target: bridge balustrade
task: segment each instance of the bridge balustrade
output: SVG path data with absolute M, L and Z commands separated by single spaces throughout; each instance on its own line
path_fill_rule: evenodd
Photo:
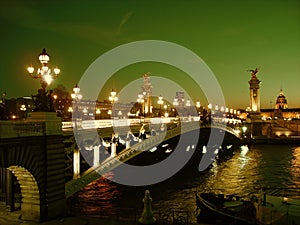
M 44 136 L 45 134 L 45 122 L 41 122 L 13 121 L 15 122 L 7 121 L 0 121 L 0 139 L 8 138 L 21 137 L 40 136 Z

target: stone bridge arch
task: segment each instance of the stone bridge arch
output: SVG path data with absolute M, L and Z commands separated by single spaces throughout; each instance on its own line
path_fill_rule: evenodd
M 40 194 L 38 185 L 36 180 L 32 174 L 26 169 L 20 166 L 9 166 L 8 169 L 9 170 L 14 174 L 20 185 L 21 190 L 22 202 L 21 206 L 22 218 L 24 220 L 29 220 L 40 221 Z
M 21 137 L 1 139 L 0 144 L 0 167 L 5 168 L 12 172 L 20 185 L 21 193 L 21 219 L 31 221 L 42 222 L 65 215 L 67 211 L 65 193 L 65 177 L 64 173 L 65 167 L 65 157 L 63 139 L 63 135 L 49 135 L 51 136 L 41 135 L 43 136 L 29 137 Z

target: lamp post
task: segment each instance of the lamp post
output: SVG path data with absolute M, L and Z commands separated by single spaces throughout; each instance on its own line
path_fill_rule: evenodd
M 38 68 L 36 73 L 34 73 L 35 69 L 32 65 L 32 63 L 27 69 L 27 70 L 30 76 L 35 79 L 40 79 L 41 89 L 39 89 L 38 93 L 35 97 L 34 102 L 35 100 L 36 111 L 54 111 L 52 91 L 48 94 L 48 91 L 46 91 L 47 86 L 51 84 L 54 79 L 56 79 L 60 72 L 59 68 L 55 67 L 52 72 L 48 64 L 50 60 L 50 56 L 49 55 L 44 48 L 42 52 L 43 53 L 40 53 L 38 57 L 39 61 L 41 64 L 41 68 Z
M 247 126 L 246 128 L 245 124 L 242 128 L 243 133 L 243 137 L 246 137 Z
M 114 115 L 113 110 L 114 112 L 113 108 L 113 105 L 116 104 L 114 103 L 118 101 L 117 93 L 115 89 L 112 89 L 110 93 L 109 100 L 111 103 L 112 109 L 111 113 L 112 111 L 111 115 L 113 116 Z
M 68 110 L 68 115 L 69 113 L 68 118 L 69 119 L 71 119 L 73 111 L 73 108 L 70 106 L 69 105 L 67 112 Z
M 80 87 L 79 89 L 78 85 L 77 83 L 73 89 L 73 93 L 71 94 L 71 98 L 75 101 L 81 100 L 82 99 L 82 95 L 80 93 Z
M 200 101 L 196 101 L 196 105 L 197 115 L 200 116 L 200 109 L 201 105 Z
M 75 122 L 75 126 L 76 130 L 78 128 L 78 124 L 80 119 L 79 116 L 78 101 L 80 101 L 81 100 L 83 96 L 80 93 L 80 87 L 79 89 L 78 85 L 77 83 L 73 89 L 73 94 L 72 92 L 71 97 L 73 100 L 73 104 L 75 107 L 76 108 L 71 111 L 76 114 L 72 117 L 76 119 Z
M 191 103 L 189 99 L 187 99 L 186 104 L 187 107 L 190 107 L 191 105 Z
M 160 109 L 159 116 L 163 115 L 162 114 L 162 104 L 164 103 L 163 99 L 164 98 L 160 95 L 157 102 L 160 106 Z
M 145 96 L 146 92 L 142 92 L 144 93 L 138 95 L 138 97 L 137 102 L 141 104 L 142 108 L 142 111 L 141 116 L 144 116 L 145 112 Z
M 97 118 L 95 119 L 100 119 L 101 117 L 101 111 L 98 107 L 96 110 L 96 114 Z
M 168 105 L 166 103 L 164 106 L 164 117 L 169 117 L 168 109 Z
M 31 64 L 27 69 L 27 70 L 30 76 L 35 79 L 40 79 L 41 86 L 44 91 L 48 85 L 50 85 L 53 80 L 54 79 L 59 75 L 60 71 L 60 69 L 56 67 L 53 70 L 54 73 L 52 73 L 50 68 L 48 66 L 49 60 L 50 62 L 50 57 L 49 55 L 44 48 L 42 52 L 42 53 L 39 54 L 38 58 L 42 66 L 40 66 L 42 67 L 37 69 L 37 73 L 35 75 L 34 73 L 35 69 Z
M 78 127 L 81 126 L 81 118 L 79 118 L 79 114 L 78 103 L 82 98 L 83 97 L 80 93 L 80 89 L 78 86 L 78 84 L 77 83 L 73 89 L 73 93 L 71 95 L 72 100 L 73 98 L 73 103 L 75 106 L 75 110 L 70 110 L 71 113 L 73 111 L 75 114 L 76 115 L 72 117 L 74 118 L 75 116 L 75 132 L 77 132 Z M 79 148 L 75 148 L 73 152 L 73 179 L 77 179 L 80 178 L 80 152 Z
M 175 113 L 173 115 L 174 117 L 178 115 L 178 111 L 177 106 L 178 108 L 179 104 L 178 98 L 175 97 L 173 101 L 173 107 L 175 107 L 171 110 Z
M 25 119 L 26 117 L 26 111 L 27 109 L 25 105 L 23 103 L 20 108 L 22 119 Z
M 190 120 L 191 112 L 191 103 L 190 99 L 187 99 L 185 103 L 186 109 L 185 107 L 186 117 L 187 115 Z
M 174 98 L 173 102 L 173 106 L 177 107 L 179 104 L 179 103 L 177 98 Z
M 111 101 L 112 105 L 116 102 L 118 101 L 118 97 L 117 96 L 116 97 L 117 93 L 113 88 L 111 92 L 110 91 L 109 101 Z

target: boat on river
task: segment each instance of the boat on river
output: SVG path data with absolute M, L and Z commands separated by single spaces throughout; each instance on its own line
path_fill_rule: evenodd
M 197 222 L 200 223 L 228 224 L 259 225 L 300 225 L 300 199 L 292 199 L 285 197 L 272 196 L 262 192 L 253 195 L 249 198 L 242 198 L 238 196 L 232 195 L 225 196 L 224 194 L 204 193 L 196 194 L 196 204 L 200 212 L 197 216 Z

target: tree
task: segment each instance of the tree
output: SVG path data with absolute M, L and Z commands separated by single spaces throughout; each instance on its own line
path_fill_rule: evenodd
M 53 89 L 53 93 L 60 99 L 66 99 L 70 98 L 70 94 L 67 90 L 65 86 L 63 84 L 59 84 L 56 88 Z
M 8 112 L 6 105 L 2 103 L 0 103 L 0 120 L 7 120 L 9 119 Z

